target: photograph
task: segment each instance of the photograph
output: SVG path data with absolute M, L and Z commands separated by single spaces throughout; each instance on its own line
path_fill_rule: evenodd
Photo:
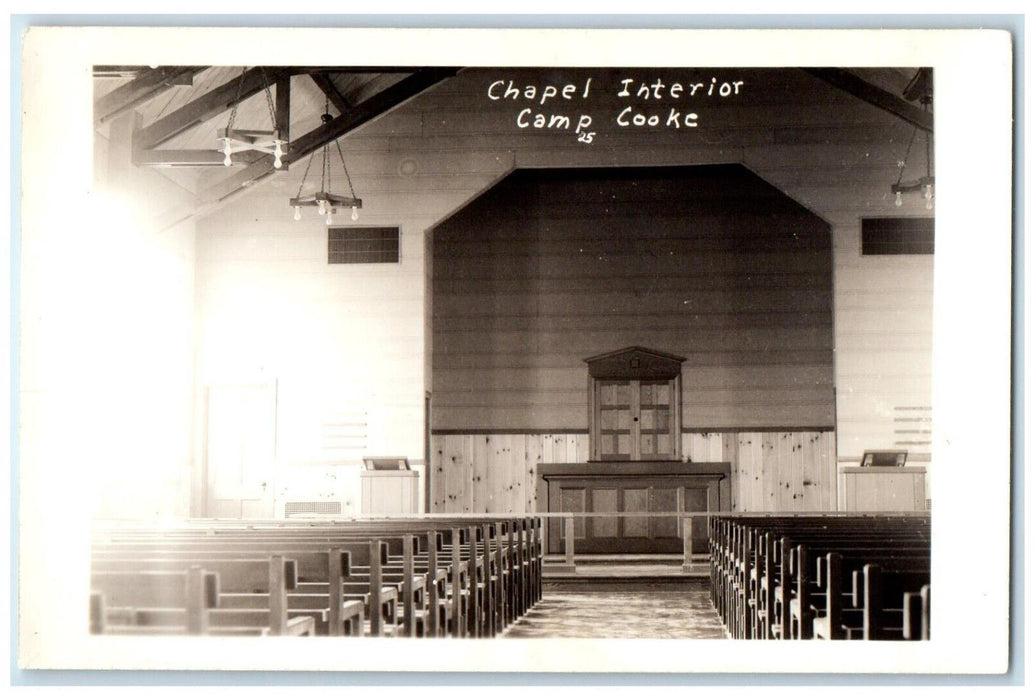
M 18 660 L 23 669 L 725 673 L 1005 673 L 1009 653 L 1012 51 L 1005 31 L 803 31 L 29 27 L 21 43 L 21 184 L 15 308 L 18 324 Z

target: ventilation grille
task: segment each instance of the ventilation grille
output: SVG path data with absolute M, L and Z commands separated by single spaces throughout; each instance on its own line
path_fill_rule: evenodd
M 910 255 L 934 253 L 934 218 L 920 218 L 900 217 L 898 218 L 865 218 L 861 219 L 862 255 Z
M 328 264 L 399 263 L 400 258 L 399 227 L 338 227 L 328 229 Z
M 286 517 L 303 514 L 334 515 L 342 513 L 341 503 L 337 501 L 290 501 L 285 503 L 285 507 L 284 512 Z
M 932 445 L 932 410 L 930 406 L 895 406 L 893 410 L 894 434 L 894 448 L 909 450 L 909 463 L 913 464 L 917 462 L 926 463 L 930 462 Z

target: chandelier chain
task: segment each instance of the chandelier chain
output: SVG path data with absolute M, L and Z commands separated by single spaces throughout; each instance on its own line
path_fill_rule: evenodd
M 236 96 L 232 107 L 227 126 L 227 131 L 232 130 L 240 100 L 242 91 L 246 67 L 242 66 L 241 74 L 238 83 Z
M 300 199 L 304 185 L 308 176 L 313 159 L 315 155 L 314 151 L 310 156 L 296 195 L 296 199 Z
M 335 142 L 342 164 L 345 176 L 347 180 L 351 196 L 354 200 L 356 197 L 351 178 L 347 169 L 339 140 L 337 138 Z
M 260 67 L 265 93 L 271 121 L 272 128 L 275 132 L 278 128 L 278 127 L 273 100 L 270 87 L 264 67 Z

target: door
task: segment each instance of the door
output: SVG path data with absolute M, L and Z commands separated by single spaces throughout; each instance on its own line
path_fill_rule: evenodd
M 273 483 L 276 446 L 276 392 L 275 383 L 213 385 L 208 387 L 205 454 L 206 476 L 206 516 L 220 518 L 274 518 Z
M 677 449 L 675 418 L 677 414 L 673 405 L 675 382 L 667 380 L 598 380 L 597 385 L 596 408 L 599 434 L 597 441 L 599 452 L 596 458 L 602 460 L 648 460 L 671 459 L 678 454 Z

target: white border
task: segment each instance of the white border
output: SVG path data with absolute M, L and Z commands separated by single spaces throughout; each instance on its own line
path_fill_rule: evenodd
M 302 64 L 620 66 L 935 66 L 937 100 L 938 250 L 935 260 L 934 447 L 935 559 L 933 617 L 939 622 L 935 641 L 921 644 L 882 643 L 846 644 L 673 641 L 519 640 L 421 642 L 405 640 L 241 640 L 197 639 L 138 640 L 86 637 L 82 601 L 63 598 L 62 579 L 84 569 L 82 560 L 23 559 L 21 590 L 25 607 L 47 609 L 39 629 L 20 629 L 21 661 L 31 667 L 54 668 L 137 668 L 350 670 L 660 672 L 854 672 L 1000 673 L 1006 671 L 1008 611 L 1010 226 L 1010 38 L 1005 33 L 972 31 L 522 30 L 163 29 L 31 28 L 23 52 L 23 115 L 45 138 L 23 146 L 23 181 L 28 201 L 51 183 L 56 163 L 62 168 L 62 208 L 86 200 L 92 150 L 90 71 L 91 64 Z M 85 524 L 82 475 L 57 473 L 67 488 L 48 491 L 51 500 L 22 500 L 22 556 L 69 533 L 69 524 Z M 23 457 L 20 465 L 23 488 L 55 474 Z

